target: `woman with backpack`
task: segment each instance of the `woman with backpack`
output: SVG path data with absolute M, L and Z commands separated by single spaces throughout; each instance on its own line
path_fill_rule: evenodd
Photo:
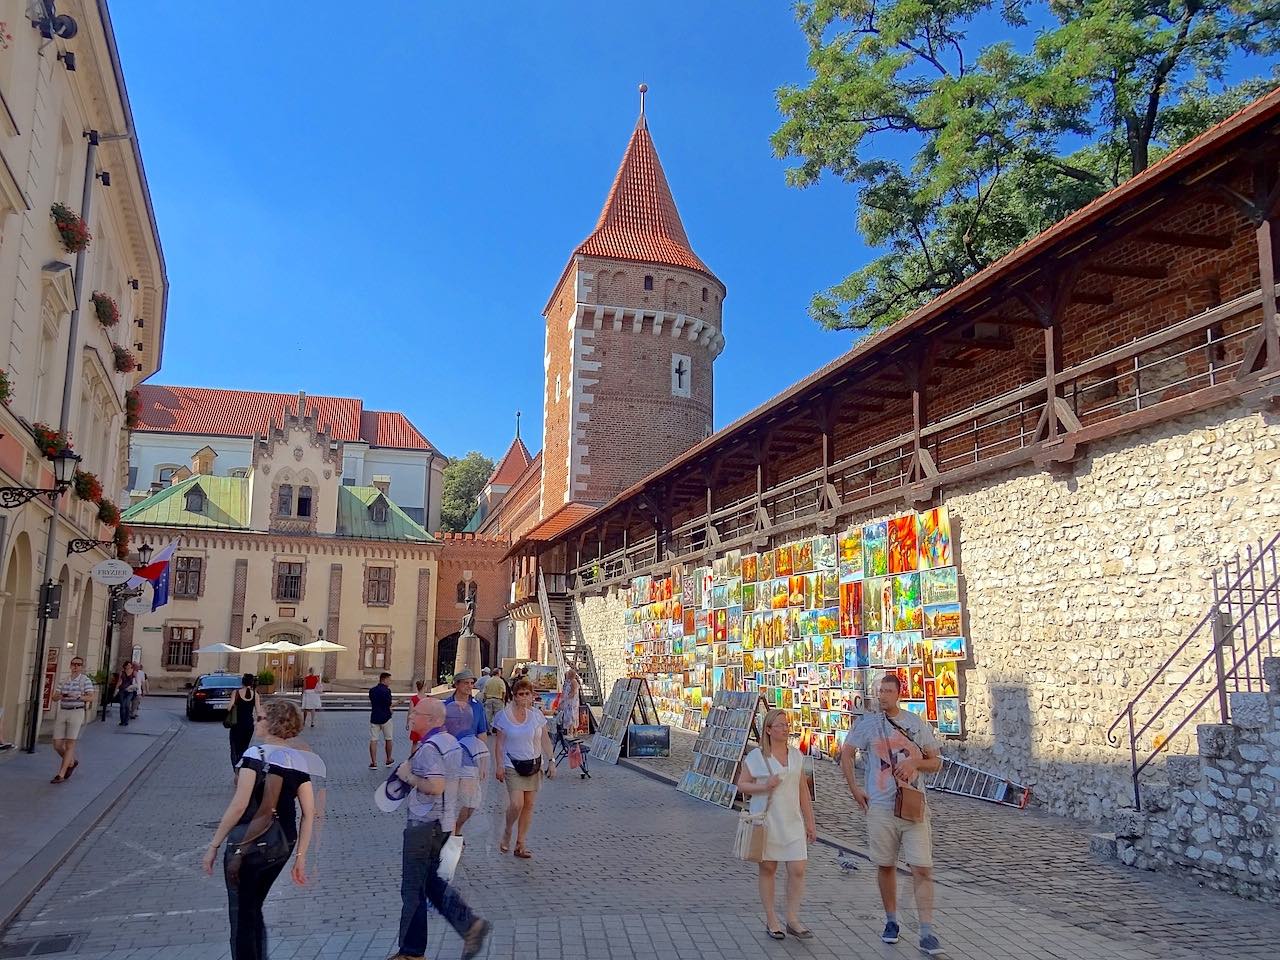
M 307 883 L 306 862 L 315 816 L 316 804 L 311 775 L 323 776 L 323 765 L 316 756 L 288 745 L 302 729 L 302 710 L 291 701 L 274 700 L 266 705 L 256 727 L 262 742 L 246 753 L 239 767 L 236 790 L 202 859 L 204 872 L 211 875 L 219 847 L 225 838 L 228 842 L 224 856 L 224 873 L 229 905 L 231 953 L 233 960 L 266 960 L 267 937 L 262 906 L 273 884 L 293 855 L 292 879 L 301 886 Z

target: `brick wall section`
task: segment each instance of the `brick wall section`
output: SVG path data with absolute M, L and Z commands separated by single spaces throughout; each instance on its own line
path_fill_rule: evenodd
M 248 559 L 237 559 L 234 566 L 229 635 L 227 642 L 233 646 L 240 647 L 244 645 L 245 632 L 244 613 L 248 581 Z M 240 654 L 230 654 L 228 660 L 228 670 L 234 673 L 240 670 Z
M 343 569 L 342 564 L 332 563 L 330 567 L 326 624 L 326 635 L 335 642 L 340 635 L 340 624 Z M 325 655 L 323 670 L 326 677 L 333 678 L 337 672 L 337 652 Z
M 572 334 L 577 306 L 575 290 L 578 269 L 572 268 L 555 297 L 546 315 L 543 448 L 541 455 L 541 499 L 539 519 L 553 512 L 568 500 L 568 464 L 572 420 L 571 401 L 572 379 Z M 557 377 L 560 383 L 560 400 L 556 399 Z
M 460 630 L 466 605 L 456 602 L 456 586 L 468 570 L 477 589 L 475 632 L 481 638 L 486 665 L 492 665 L 498 630 L 496 623 L 505 616 L 511 581 L 510 562 L 501 560 L 509 545 L 505 539 L 487 538 L 465 533 L 441 533 L 442 545 L 438 563 L 439 578 L 434 635 L 429 660 L 435 670 L 437 644 L 440 640 Z

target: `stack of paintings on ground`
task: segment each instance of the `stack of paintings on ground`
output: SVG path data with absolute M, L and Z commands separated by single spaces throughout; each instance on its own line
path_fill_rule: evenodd
M 896 673 L 902 686 L 903 706 L 931 722 L 941 736 L 961 736 L 960 666 L 968 654 L 948 509 L 941 507 L 850 528 L 839 534 L 807 538 L 759 553 L 726 552 L 708 568 L 675 568 L 668 577 L 639 577 L 631 582 L 625 627 L 630 672 L 648 677 L 662 722 L 698 731 L 719 691 L 761 693 L 767 704 L 791 710 L 803 753 L 833 758 L 854 721 L 866 708 L 884 674 Z
M 738 771 L 749 737 L 758 739 L 764 710 L 759 692 L 723 691 L 715 692 L 704 724 L 694 743 L 692 765 L 677 785 L 678 790 L 711 803 L 731 807 L 735 800 Z

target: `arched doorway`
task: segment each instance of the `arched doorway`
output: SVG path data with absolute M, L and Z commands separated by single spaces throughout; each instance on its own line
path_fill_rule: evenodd
M 85 660 L 86 666 L 90 663 L 88 655 L 90 647 L 90 633 L 93 617 L 94 593 L 94 582 L 90 579 L 86 579 L 79 610 L 75 650 L 75 654 Z
M 445 677 L 453 675 L 457 654 L 459 631 L 438 640 L 436 651 L 436 675 L 433 681 L 438 684 L 445 682 Z M 481 663 L 482 667 L 495 667 L 494 642 L 476 634 L 480 642 Z
M 280 691 L 290 691 L 300 684 L 301 673 L 300 662 L 301 654 L 294 652 L 272 652 L 265 654 L 264 662 L 266 669 L 270 669 L 275 676 L 275 690 Z M 271 642 L 287 641 L 300 646 L 309 641 L 299 634 L 283 630 L 274 634 L 270 637 Z
M 21 700 L 20 688 L 23 674 L 23 663 L 30 640 L 33 610 L 31 549 L 28 535 L 24 532 L 17 536 L 7 561 L 4 585 L 3 605 L 0 609 L 0 704 L 6 708 L 0 722 L 0 740 L 13 741 L 21 719 L 18 707 Z

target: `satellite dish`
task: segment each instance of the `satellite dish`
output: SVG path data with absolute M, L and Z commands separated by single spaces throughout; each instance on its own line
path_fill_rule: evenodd
M 69 15 L 57 15 L 52 20 L 52 29 L 54 34 L 61 39 L 65 40 L 69 40 L 75 37 L 78 32 L 78 26 L 75 20 Z

